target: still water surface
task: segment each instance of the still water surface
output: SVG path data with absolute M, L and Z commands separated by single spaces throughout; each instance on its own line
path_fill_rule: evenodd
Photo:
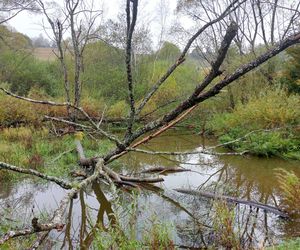
M 282 160 L 277 158 L 262 158 L 246 156 L 215 156 L 202 154 L 178 156 L 156 156 L 139 153 L 128 153 L 120 162 L 120 167 L 124 174 L 133 174 L 152 167 L 184 167 L 193 171 L 174 173 L 161 176 L 166 180 L 161 184 L 155 185 L 164 190 L 142 190 L 139 195 L 128 192 L 122 192 L 118 199 L 110 202 L 112 198 L 109 188 L 105 185 L 100 186 L 96 184 L 79 194 L 78 199 L 74 199 L 68 211 L 68 223 L 62 232 L 51 232 L 47 245 L 55 249 L 83 246 L 87 248 L 95 243 L 95 228 L 107 228 L 110 221 L 114 225 L 118 223 L 125 229 L 134 223 L 137 237 L 142 239 L 149 225 L 154 221 L 161 221 L 170 227 L 172 236 L 176 245 L 195 247 L 203 247 L 214 243 L 217 237 L 213 227 L 214 210 L 211 201 L 178 193 L 173 189 L 178 188 L 200 189 L 217 192 L 249 200 L 256 201 L 275 206 L 280 204 L 280 194 L 275 174 L 276 167 L 294 171 L 300 177 L 300 169 L 299 162 Z M 5 210 L 6 218 L 1 218 L 12 225 L 20 223 L 27 225 L 33 216 L 46 216 L 56 209 L 58 203 L 64 196 L 66 192 L 56 185 L 38 182 L 27 179 L 18 183 L 0 183 L 0 212 Z M 247 206 L 240 205 L 232 207 L 235 214 L 235 230 L 245 248 L 276 244 L 286 237 L 300 236 L 300 222 L 295 220 L 284 220 L 275 215 Z M 146 145 L 144 149 L 163 151 L 188 151 L 200 149 L 216 143 L 191 133 L 190 132 L 170 132 L 154 139 Z M 136 208 L 131 208 L 132 201 L 136 202 Z

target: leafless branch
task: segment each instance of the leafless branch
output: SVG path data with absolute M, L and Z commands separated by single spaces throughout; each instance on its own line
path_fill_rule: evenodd
M 150 91 L 144 98 L 141 103 L 138 107 L 135 114 L 139 114 L 144 107 L 147 103 L 160 87 L 168 78 L 175 70 L 175 69 L 185 61 L 185 58 L 186 54 L 195 40 L 209 27 L 223 19 L 226 16 L 233 10 L 242 3 L 246 0 L 239 2 L 239 0 L 235 0 L 226 8 L 222 14 L 215 19 L 201 27 L 188 41 L 183 51 L 179 57 L 176 61 L 159 80 L 155 83 L 153 87 Z
M 36 176 L 43 179 L 53 182 L 65 189 L 71 189 L 72 187 L 72 185 L 70 183 L 56 177 L 50 176 L 37 171 L 32 169 L 26 169 L 12 165 L 8 164 L 9 163 L 0 162 L 0 169 L 3 169 L 20 173 L 30 175 Z

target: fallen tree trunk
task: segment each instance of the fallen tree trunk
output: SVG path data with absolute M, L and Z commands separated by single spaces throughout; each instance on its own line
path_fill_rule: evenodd
M 207 192 L 203 191 L 199 191 L 186 189 L 173 189 L 176 191 L 180 193 L 196 196 L 200 197 L 204 197 L 210 199 L 223 200 L 229 203 L 233 203 L 242 204 L 259 208 L 264 210 L 275 214 L 278 215 L 283 218 L 288 218 L 289 216 L 284 212 L 278 208 L 276 207 L 265 204 L 258 202 L 247 200 L 242 199 L 234 197 L 212 193 Z

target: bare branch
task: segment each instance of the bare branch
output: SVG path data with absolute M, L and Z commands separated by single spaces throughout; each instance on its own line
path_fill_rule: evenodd
M 1 87 L 0 86 L 0 90 L 1 90 L 6 93 L 6 94 L 18 99 L 29 102 L 37 104 L 47 105 L 54 106 L 67 106 L 75 109 L 79 111 L 86 117 L 93 127 L 103 135 L 112 141 L 116 143 L 119 147 L 123 147 L 123 145 L 119 139 L 112 135 L 106 132 L 100 128 L 98 126 L 93 120 L 81 107 L 77 107 L 67 102 L 62 103 L 52 102 L 54 101 L 41 100 L 37 100 L 17 95 Z M 77 123 L 69 121 L 62 119 L 46 116 L 44 117 L 47 119 L 66 123 L 70 125 L 74 125 L 82 128 L 89 129 L 90 127 Z
M 67 195 L 60 201 L 59 206 L 54 213 L 53 219 L 48 223 L 42 223 L 44 224 L 38 223 L 38 218 L 33 218 L 32 222 L 32 226 L 33 227 L 17 231 L 10 231 L 3 236 L 0 240 L 0 245 L 4 244 L 7 240 L 21 236 L 29 235 L 33 234 L 37 232 L 48 231 L 55 229 L 59 231 L 63 230 L 64 224 L 64 214 L 70 200 L 74 198 L 78 191 L 84 188 L 90 184 L 97 179 L 100 174 L 102 170 L 103 164 L 103 160 L 99 159 L 95 167 L 94 173 L 89 177 L 79 183 L 73 187 Z
M 157 151 L 152 151 L 140 149 L 134 148 L 126 148 L 127 151 L 131 151 L 136 152 L 153 155 L 168 155 L 172 156 L 189 155 L 201 154 L 212 155 L 222 156 L 229 155 L 243 155 L 248 152 L 247 151 L 241 152 L 233 152 L 221 153 L 205 150 L 200 150 L 185 152 L 175 152 Z
M 147 95 L 146 95 L 137 109 L 136 114 L 139 114 L 144 107 L 147 103 L 160 87 L 168 78 L 174 71 L 175 69 L 185 61 L 185 58 L 186 54 L 195 40 L 209 27 L 223 19 L 225 17 L 232 11 L 245 1 L 245 0 L 239 2 L 239 0 L 235 0 L 226 8 L 222 14 L 215 19 L 209 22 L 199 29 L 188 41 L 183 51 L 179 57 L 176 61 L 159 80 L 155 83 L 153 87 Z
M 16 172 L 25 174 L 30 175 L 36 176 L 43 179 L 53 182 L 65 189 L 71 189 L 72 187 L 71 183 L 65 181 L 56 177 L 47 175 L 32 169 L 26 169 L 12 165 L 2 162 L 0 162 L 0 170 L 3 169 Z

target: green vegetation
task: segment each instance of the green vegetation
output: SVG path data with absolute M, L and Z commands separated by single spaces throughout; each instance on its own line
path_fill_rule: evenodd
M 298 45 L 294 47 L 287 50 L 287 52 L 290 58 L 283 70 L 283 73 L 280 80 L 283 85 L 287 87 L 290 92 L 292 92 L 300 94 L 300 66 L 300 46 Z
M 5 128 L 0 133 L 1 142 L 0 147 L 0 157 L 1 161 L 8 162 L 13 165 L 27 167 L 54 176 L 67 177 L 72 170 L 76 169 L 76 164 L 78 157 L 75 149 L 74 136 L 72 135 L 66 135 L 62 137 L 54 137 L 50 135 L 48 129 L 44 128 L 37 130 L 31 127 L 20 127 L 18 128 Z M 82 142 L 85 149 L 86 156 L 89 157 L 107 152 L 113 145 L 107 140 L 101 138 L 101 143 L 97 141 L 85 137 Z M 14 178 L 17 176 L 7 171 L 0 171 L 0 179 L 9 179 Z
M 241 138 L 242 139 L 228 145 L 230 148 L 241 152 L 246 151 L 253 154 L 263 156 L 277 156 L 294 159 L 300 159 L 300 146 L 299 133 L 300 111 L 300 100 L 298 95 L 294 94 L 288 94 L 283 89 L 277 89 L 269 90 L 257 97 L 253 97 L 246 105 L 240 104 L 232 111 L 214 115 L 210 121 L 208 126 L 211 132 L 218 136 L 222 143 L 226 143 Z
M 96 237 L 93 243 L 96 249 L 102 250 L 109 249 L 133 250 L 146 249 L 160 250 L 167 249 L 171 250 L 176 249 L 172 240 L 171 239 L 171 228 L 169 225 L 159 222 L 155 222 L 148 226 L 149 228 L 145 228 L 141 231 L 139 231 L 139 237 L 143 240 L 137 240 L 136 235 L 136 228 L 130 228 L 135 231 L 126 230 L 126 236 L 125 233 L 117 229 L 112 229 L 107 230 L 97 229 Z
M 281 205 L 282 208 L 292 216 L 299 216 L 300 208 L 300 179 L 294 172 L 290 172 L 283 169 L 279 169 L 277 173 L 277 178 L 280 185 L 280 189 L 282 194 Z
M 281 244 L 266 248 L 268 249 L 266 250 L 298 250 L 300 247 L 300 239 L 293 239 L 289 240 L 286 240 L 282 243 Z
M 216 247 L 220 246 L 220 245 L 227 249 L 241 249 L 240 245 L 239 240 L 236 233 L 234 229 L 234 223 L 235 217 L 234 210 L 229 207 L 225 201 L 215 201 L 213 205 L 214 205 L 214 210 L 215 214 L 213 217 L 213 227 L 216 234 L 217 239 L 216 240 Z

